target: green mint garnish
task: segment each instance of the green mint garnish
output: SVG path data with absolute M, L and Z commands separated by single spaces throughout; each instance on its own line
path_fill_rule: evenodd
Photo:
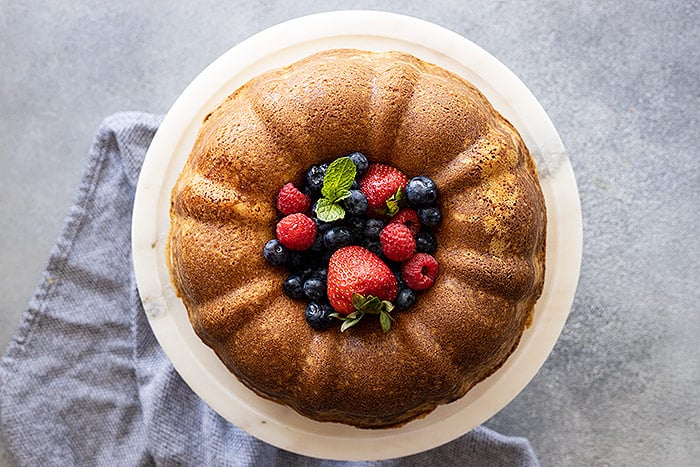
M 324 183 L 321 192 L 323 196 L 333 201 L 340 199 L 339 197 L 346 193 L 345 197 L 349 195 L 349 190 L 356 176 L 356 166 L 349 157 L 341 157 L 332 162 L 327 169 L 324 178 Z
M 327 169 L 324 177 L 324 181 L 321 193 L 323 197 L 319 199 L 316 210 L 316 214 L 321 221 L 330 222 L 344 218 L 345 212 L 343 208 L 340 204 L 340 201 L 350 196 L 350 190 L 356 175 L 356 166 L 349 157 L 341 157 L 332 162 Z
M 394 305 L 390 302 L 386 300 L 381 300 L 377 297 L 372 295 L 364 296 L 357 293 L 353 293 L 352 298 L 352 302 L 356 310 L 345 316 L 338 313 L 333 313 L 329 315 L 343 321 L 340 330 L 342 332 L 355 325 L 367 314 L 379 315 L 380 324 L 385 334 L 390 328 L 393 319 L 389 313 L 394 309 Z
M 317 217 L 324 222 L 332 222 L 336 220 L 343 219 L 345 214 L 345 211 L 339 203 L 334 203 L 330 201 L 326 198 L 320 198 L 317 203 L 316 210 Z

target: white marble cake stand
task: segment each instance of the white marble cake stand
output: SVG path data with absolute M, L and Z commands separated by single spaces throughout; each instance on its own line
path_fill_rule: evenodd
M 153 332 L 178 373 L 199 396 L 223 417 L 259 439 L 292 452 L 322 458 L 350 460 L 376 460 L 408 455 L 427 450 L 459 437 L 498 412 L 528 384 L 549 355 L 567 318 L 577 284 L 581 256 L 582 236 L 580 205 L 574 175 L 559 136 L 546 113 L 527 87 L 498 60 L 470 41 L 446 29 L 424 21 L 400 15 L 366 11 L 340 11 L 303 17 L 272 27 L 235 46 L 208 66 L 184 91 L 166 115 L 150 147 L 139 179 L 133 216 L 133 256 L 139 291 Z M 440 407 L 426 417 L 396 429 L 362 430 L 340 424 L 312 422 L 286 407 L 258 397 L 239 382 L 193 332 L 182 302 L 176 298 L 170 280 L 164 253 L 169 226 L 170 191 L 190 151 L 202 119 L 240 85 L 264 71 L 285 65 L 319 50 L 348 47 L 377 51 L 401 50 L 455 72 L 475 84 L 507 119 L 517 127 L 537 162 L 548 211 L 546 280 L 543 294 L 536 307 L 533 325 L 525 332 L 520 345 L 504 366 L 458 401 Z

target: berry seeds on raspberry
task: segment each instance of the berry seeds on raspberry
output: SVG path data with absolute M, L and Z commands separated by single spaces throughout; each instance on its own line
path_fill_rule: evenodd
M 388 331 L 394 318 L 389 314 L 394 310 L 407 310 L 418 300 L 418 292 L 432 286 L 437 272 L 437 261 L 428 254 L 436 250 L 437 242 L 430 230 L 440 222 L 440 212 L 435 203 L 437 192 L 434 182 L 423 175 L 410 180 L 398 168 L 379 163 L 370 163 L 364 154 L 357 152 L 307 168 L 301 190 L 292 183 L 285 183 L 276 195 L 276 208 L 282 215 L 275 228 L 276 237 L 265 244 L 263 255 L 271 266 L 285 266 L 289 274 L 283 284 L 284 293 L 293 300 L 307 300 L 306 320 L 313 329 L 322 330 L 339 320 L 341 333 L 355 325 L 367 314 L 377 315 L 383 332 Z
M 382 231 L 380 235 L 380 241 L 383 253 L 389 259 L 393 261 L 404 261 L 410 258 L 414 255 L 416 247 L 416 242 L 409 228 L 405 225 L 401 223 L 389 223 Z
M 400 223 L 406 225 L 414 236 L 418 234 L 421 226 L 421 222 L 417 212 L 413 209 L 409 208 L 402 208 L 393 218 L 392 216 L 390 223 Z
M 277 237 L 282 245 L 291 250 L 298 251 L 302 251 L 311 247 L 316 239 L 317 229 L 316 225 L 313 220 L 301 213 L 294 213 L 283 218 L 277 223 L 276 230 Z
M 417 253 L 411 258 L 403 263 L 401 270 L 402 277 L 406 285 L 411 289 L 417 291 L 424 290 L 430 288 L 433 284 L 438 272 L 438 262 L 434 257 L 426 253 Z
M 311 202 L 311 198 L 299 190 L 291 183 L 287 183 L 282 187 L 278 193 L 276 203 L 276 207 L 282 214 L 287 215 L 306 212 L 310 208 Z

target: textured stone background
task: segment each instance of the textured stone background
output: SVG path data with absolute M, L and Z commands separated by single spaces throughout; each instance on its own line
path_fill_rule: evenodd
M 0 216 L 4 223 L 0 240 L 0 349 L 5 346 L 35 286 L 73 196 L 90 139 L 102 118 L 118 110 L 139 110 L 163 114 L 193 77 L 215 58 L 240 41 L 266 27 L 304 14 L 347 8 L 379 9 L 417 16 L 456 31 L 485 48 L 512 69 L 531 89 L 549 114 L 564 141 L 579 184 L 584 224 L 584 253 L 580 282 L 570 318 L 552 355 L 528 388 L 486 425 L 505 433 L 528 436 L 544 465 L 696 465 L 700 456 L 700 292 L 698 121 L 700 114 L 700 6 L 697 1 L 680 2 L 404 1 L 319 1 L 303 3 L 267 0 L 227 2 L 207 1 L 173 4 L 167 1 L 69 2 L 34 1 L 31 6 L 7 0 L 0 0 Z M 0 465 L 13 465 L 0 445 Z

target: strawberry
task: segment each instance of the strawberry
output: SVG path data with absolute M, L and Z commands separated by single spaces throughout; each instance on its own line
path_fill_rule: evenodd
M 399 170 L 389 165 L 376 163 L 370 164 L 366 172 L 359 182 L 361 191 L 364 193 L 368 201 L 368 212 L 378 216 L 389 215 L 394 215 L 398 210 L 398 202 L 403 196 L 404 190 L 408 182 L 408 178 Z
M 416 247 L 416 242 L 409 228 L 405 225 L 401 223 L 395 223 L 391 222 L 380 232 L 380 242 L 383 253 L 389 260 L 401 262 L 410 258 L 414 255 Z
M 414 236 L 418 234 L 420 230 L 421 224 L 418 214 L 414 209 L 408 208 L 402 208 L 393 218 L 392 216 L 390 223 L 400 223 L 406 225 Z
M 395 299 L 398 288 L 395 276 L 386 264 L 375 254 L 360 246 L 348 246 L 335 251 L 329 260 L 327 283 L 327 292 L 330 303 L 339 314 L 346 315 L 353 313 L 358 307 L 358 295 L 368 298 L 373 297 L 382 301 L 391 301 Z
M 301 251 L 305 250 L 311 247 L 316 239 L 317 231 L 316 223 L 310 218 L 304 214 L 300 213 L 294 213 L 283 218 L 277 223 L 276 230 L 277 237 L 281 244 L 290 250 Z
M 311 198 L 299 190 L 291 183 L 287 183 L 282 187 L 278 193 L 276 201 L 276 207 L 282 214 L 286 215 L 305 212 L 311 207 Z

